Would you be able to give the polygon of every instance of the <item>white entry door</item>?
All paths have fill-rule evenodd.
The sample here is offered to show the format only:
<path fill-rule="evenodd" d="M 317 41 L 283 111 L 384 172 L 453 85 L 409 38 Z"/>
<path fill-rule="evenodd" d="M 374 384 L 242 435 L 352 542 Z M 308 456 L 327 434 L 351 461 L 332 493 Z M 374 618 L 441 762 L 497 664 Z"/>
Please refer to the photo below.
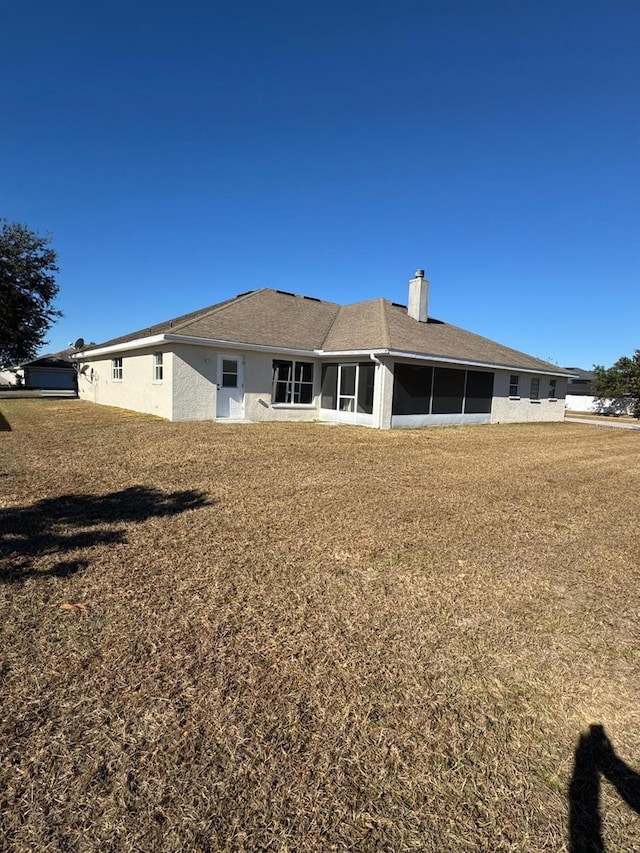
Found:
<path fill-rule="evenodd" d="M 218 372 L 216 418 L 243 418 L 244 412 L 244 396 L 243 358 L 239 356 L 218 355 Z"/>

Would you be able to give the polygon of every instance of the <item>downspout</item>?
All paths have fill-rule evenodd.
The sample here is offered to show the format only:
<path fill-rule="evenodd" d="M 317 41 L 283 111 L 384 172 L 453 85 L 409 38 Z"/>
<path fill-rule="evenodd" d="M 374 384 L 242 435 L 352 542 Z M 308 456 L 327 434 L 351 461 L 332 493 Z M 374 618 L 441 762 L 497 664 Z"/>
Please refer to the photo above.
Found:
<path fill-rule="evenodd" d="M 383 389 L 381 384 L 379 396 L 378 413 L 378 427 L 376 428 L 382 429 L 382 415 L 384 399 Z M 372 361 L 379 368 L 383 368 L 383 364 L 374 353 L 370 353 L 369 356 Z M 382 383 L 382 371 L 379 369 L 375 371 L 380 375 L 380 383 Z"/>

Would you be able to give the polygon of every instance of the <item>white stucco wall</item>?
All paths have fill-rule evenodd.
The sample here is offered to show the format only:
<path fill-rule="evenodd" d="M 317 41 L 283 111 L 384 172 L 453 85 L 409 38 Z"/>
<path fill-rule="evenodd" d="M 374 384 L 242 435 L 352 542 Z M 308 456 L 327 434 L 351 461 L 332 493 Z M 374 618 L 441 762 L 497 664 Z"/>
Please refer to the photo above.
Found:
<path fill-rule="evenodd" d="M 564 417 L 564 400 L 566 393 L 567 379 L 561 378 L 556 378 L 556 399 L 549 399 L 549 381 L 551 377 L 520 373 L 515 370 L 508 371 L 496 371 L 494 381 L 494 395 L 491 416 L 491 423 L 506 423 L 548 421 L 562 421 Z M 519 397 L 509 397 L 510 376 L 514 374 L 519 376 Z M 540 379 L 540 399 L 534 401 L 530 397 L 531 381 L 533 377 Z"/>
<path fill-rule="evenodd" d="M 131 351 L 123 354 L 123 380 L 119 381 L 112 379 L 112 358 L 85 359 L 86 370 L 79 377 L 79 396 L 89 401 L 158 415 L 176 421 L 199 420 L 212 420 L 216 418 L 216 409 L 219 356 L 242 358 L 244 386 L 244 418 L 250 421 L 311 421 L 318 420 L 321 376 L 321 363 L 315 360 L 313 403 L 306 405 L 271 404 L 272 364 L 274 358 L 291 359 L 287 354 L 253 352 L 188 345 L 174 345 L 173 351 L 164 350 L 164 375 L 162 384 L 153 383 L 154 369 L 154 354 L 158 348 Z"/>
<path fill-rule="evenodd" d="M 392 420 L 393 384 L 394 380 L 393 371 L 393 360 L 389 358 L 380 357 L 376 366 L 374 390 L 373 411 L 373 425 L 378 428 L 385 429 L 391 428 Z"/>
<path fill-rule="evenodd" d="M 306 405 L 273 404 L 271 400 L 273 359 L 294 360 L 294 357 L 285 354 L 256 352 L 183 345 L 175 348 L 173 379 L 173 420 L 212 419 L 216 417 L 216 386 L 219 380 L 218 365 L 220 357 L 237 357 L 242 358 L 244 419 L 252 422 L 269 421 L 312 421 L 318 419 L 321 372 L 321 363 L 315 360 L 313 403 Z M 314 360 L 304 357 L 305 362 Z"/>
<path fill-rule="evenodd" d="M 78 377 L 78 393 L 80 398 L 99 404 L 112 406 L 155 415 L 171 419 L 172 413 L 172 352 L 160 349 L 141 349 L 122 354 L 123 373 L 121 381 L 114 380 L 112 374 L 112 358 L 83 359 Z M 154 353 L 158 351 L 163 351 L 163 381 L 159 383 L 154 381 Z"/>
<path fill-rule="evenodd" d="M 471 425 L 474 424 L 487 424 L 491 422 L 491 414 L 481 414 L 449 413 L 451 414 L 419 415 L 392 415 L 392 428 L 417 428 L 433 426 Z"/>
<path fill-rule="evenodd" d="M 338 424 L 362 426 L 373 427 L 373 415 L 361 412 L 347 412 L 324 408 L 320 408 L 319 413 L 319 419 L 321 422 Z"/>
<path fill-rule="evenodd" d="M 178 345 L 174 348 L 172 364 L 173 399 L 172 404 L 171 419 L 177 421 L 200 420 L 214 420 L 216 415 L 217 352 L 211 348 L 203 346 Z"/>
<path fill-rule="evenodd" d="M 293 356 L 254 352 L 247 352 L 245 358 L 245 418 L 252 421 L 310 421 L 317 420 L 319 416 L 319 399 L 322 367 L 319 361 L 304 357 L 299 360 L 313 362 L 315 366 L 314 373 L 313 400 L 311 404 L 271 404 L 273 359 L 296 360 Z"/>

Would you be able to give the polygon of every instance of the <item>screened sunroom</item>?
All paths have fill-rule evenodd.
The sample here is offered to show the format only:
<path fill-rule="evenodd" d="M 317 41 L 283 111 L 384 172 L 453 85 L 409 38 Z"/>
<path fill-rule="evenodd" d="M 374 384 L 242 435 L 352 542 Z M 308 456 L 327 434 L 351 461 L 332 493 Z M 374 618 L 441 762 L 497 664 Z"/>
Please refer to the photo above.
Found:
<path fill-rule="evenodd" d="M 476 423 L 490 423 L 494 383 L 494 373 L 486 370 L 470 370 L 411 363 L 395 362 L 391 427 L 410 427 L 426 425 Z"/>

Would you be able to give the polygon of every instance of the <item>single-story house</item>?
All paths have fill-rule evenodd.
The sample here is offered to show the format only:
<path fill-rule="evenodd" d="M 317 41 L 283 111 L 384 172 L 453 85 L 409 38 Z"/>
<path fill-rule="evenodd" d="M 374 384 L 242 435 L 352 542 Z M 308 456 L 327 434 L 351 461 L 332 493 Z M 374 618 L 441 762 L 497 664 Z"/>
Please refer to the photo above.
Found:
<path fill-rule="evenodd" d="M 76 366 L 71 357 L 76 351 L 72 346 L 59 352 L 42 356 L 26 363 L 21 366 L 24 373 L 24 388 L 72 391 L 76 391 L 77 385 L 76 379 L 77 375 Z"/>
<path fill-rule="evenodd" d="M 0 375 L 0 383 L 19 388 L 58 391 L 77 391 L 77 366 L 72 359 L 72 355 L 77 351 L 73 346 L 59 352 L 45 355 L 19 364 L 3 371 Z"/>
<path fill-rule="evenodd" d="M 86 400 L 162 416 L 170 420 L 319 421 L 364 425 L 382 429 L 430 425 L 563 420 L 567 370 L 428 316 L 429 283 L 420 269 L 409 283 L 408 307 L 381 298 L 345 305 L 266 288 L 240 294 L 234 298 L 79 351 L 74 357 L 80 361 L 79 396 Z"/>

